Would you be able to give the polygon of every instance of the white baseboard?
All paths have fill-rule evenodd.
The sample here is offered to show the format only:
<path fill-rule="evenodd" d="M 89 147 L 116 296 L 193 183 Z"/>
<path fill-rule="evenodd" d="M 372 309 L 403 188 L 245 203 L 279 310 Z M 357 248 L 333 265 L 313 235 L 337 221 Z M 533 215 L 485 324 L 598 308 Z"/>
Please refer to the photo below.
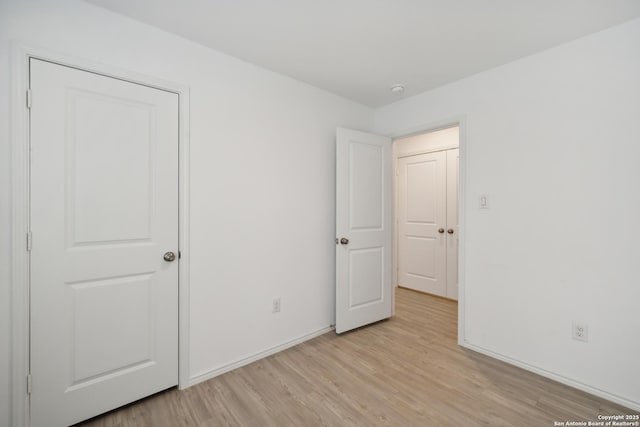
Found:
<path fill-rule="evenodd" d="M 640 411 L 640 403 L 625 398 L 585 384 L 563 376 L 509 357 L 477 346 L 466 341 L 460 343 L 461 346 L 471 350 L 499 360 L 526 370 L 558 382 L 618 404 L 626 407 L 635 411 Z"/>
<path fill-rule="evenodd" d="M 298 337 L 276 346 L 267 349 L 244 358 L 208 371 L 202 372 L 191 377 L 190 378 L 187 386 L 191 386 L 210 379 L 258 360 L 269 356 L 289 348 L 326 333 L 334 330 L 334 326 L 328 326 Z"/>

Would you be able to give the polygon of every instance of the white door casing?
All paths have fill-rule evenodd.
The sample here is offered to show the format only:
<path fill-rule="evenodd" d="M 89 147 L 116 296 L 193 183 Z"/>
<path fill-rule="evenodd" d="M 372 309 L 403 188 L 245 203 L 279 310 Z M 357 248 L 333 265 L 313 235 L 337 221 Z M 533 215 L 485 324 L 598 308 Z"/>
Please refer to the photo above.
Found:
<path fill-rule="evenodd" d="M 431 153 L 399 158 L 398 163 L 398 285 L 409 288 L 442 296 L 446 296 L 446 238 L 447 205 L 446 182 L 447 176 L 445 151 Z"/>
<path fill-rule="evenodd" d="M 447 202 L 447 241 L 446 245 L 447 249 L 446 260 L 447 269 L 446 278 L 447 283 L 446 288 L 446 297 L 454 300 L 458 300 L 458 263 L 459 233 L 458 205 L 459 203 L 459 178 L 460 174 L 459 159 L 459 149 L 446 150 L 447 162 L 447 182 L 446 186 Z"/>
<path fill-rule="evenodd" d="M 52 426 L 72 424 L 178 384 L 178 262 L 164 262 L 163 253 L 170 251 L 178 255 L 178 100 L 176 94 L 32 58 L 30 62 L 30 84 L 34 100 L 31 112 L 31 229 L 33 236 L 31 259 L 31 370 L 33 381 L 31 400 L 32 426 Z"/>
<path fill-rule="evenodd" d="M 348 129 L 338 129 L 336 144 L 336 331 L 340 333 L 390 317 L 393 303 L 392 296 L 392 174 L 391 139 Z M 345 244 L 339 242 L 344 239 Z"/>

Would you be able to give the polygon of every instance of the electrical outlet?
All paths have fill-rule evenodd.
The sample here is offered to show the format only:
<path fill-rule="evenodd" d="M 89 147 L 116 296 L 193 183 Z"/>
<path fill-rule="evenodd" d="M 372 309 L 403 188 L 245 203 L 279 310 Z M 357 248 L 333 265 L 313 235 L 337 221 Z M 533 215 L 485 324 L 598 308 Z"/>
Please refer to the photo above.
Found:
<path fill-rule="evenodd" d="M 276 313 L 280 312 L 281 308 L 281 299 L 279 298 L 277 298 L 273 300 L 272 305 L 272 313 Z"/>
<path fill-rule="evenodd" d="M 587 323 L 577 321 L 573 321 L 572 326 L 572 338 L 579 341 L 588 342 L 588 327 Z"/>

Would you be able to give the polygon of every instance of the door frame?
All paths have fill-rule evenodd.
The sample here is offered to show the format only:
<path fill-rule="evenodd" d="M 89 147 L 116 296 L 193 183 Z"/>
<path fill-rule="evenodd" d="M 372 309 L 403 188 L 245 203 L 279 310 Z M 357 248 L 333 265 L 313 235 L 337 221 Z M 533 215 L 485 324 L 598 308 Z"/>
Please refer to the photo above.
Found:
<path fill-rule="evenodd" d="M 393 212 L 394 218 L 393 225 L 393 257 L 394 287 L 396 287 L 397 281 L 398 246 L 397 241 L 398 228 L 397 223 L 397 170 L 396 140 L 402 138 L 428 133 L 452 127 L 459 126 L 459 151 L 460 161 L 458 181 L 459 185 L 458 204 L 458 218 L 459 222 L 458 237 L 458 332 L 457 343 L 462 346 L 466 345 L 465 330 L 465 306 L 466 302 L 465 293 L 465 244 L 466 240 L 465 213 L 466 172 L 467 142 L 466 136 L 467 122 L 466 116 L 460 115 L 410 128 L 389 135 L 393 141 L 393 159 L 394 163 L 393 184 L 394 195 L 393 200 L 394 207 Z M 431 151 L 412 152 L 410 155 L 423 154 Z M 394 293 L 392 314 L 395 314 L 395 291 Z"/>
<path fill-rule="evenodd" d="M 11 117 L 10 121 L 11 141 L 11 258 L 11 289 L 10 386 L 10 418 L 13 426 L 30 426 L 29 397 L 27 391 L 27 377 L 29 373 L 30 309 L 29 299 L 30 277 L 30 259 L 26 244 L 30 223 L 30 164 L 29 160 L 30 130 L 30 113 L 26 104 L 27 90 L 29 86 L 29 59 L 34 58 L 174 93 L 179 97 L 179 136 L 178 140 L 179 182 L 179 250 L 180 256 L 178 282 L 178 386 L 181 390 L 189 386 L 189 279 L 190 275 L 189 238 L 189 142 L 190 138 L 189 123 L 190 87 L 141 74 L 88 59 L 80 58 L 27 45 L 13 40 L 11 48 Z"/>

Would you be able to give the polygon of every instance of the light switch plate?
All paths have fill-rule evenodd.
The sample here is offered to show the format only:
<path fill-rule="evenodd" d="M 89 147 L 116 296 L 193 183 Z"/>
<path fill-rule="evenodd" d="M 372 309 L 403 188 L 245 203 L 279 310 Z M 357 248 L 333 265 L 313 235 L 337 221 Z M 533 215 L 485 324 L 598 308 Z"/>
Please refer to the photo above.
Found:
<path fill-rule="evenodd" d="M 479 208 L 482 209 L 489 209 L 489 197 L 486 195 L 480 195 L 479 200 Z"/>

